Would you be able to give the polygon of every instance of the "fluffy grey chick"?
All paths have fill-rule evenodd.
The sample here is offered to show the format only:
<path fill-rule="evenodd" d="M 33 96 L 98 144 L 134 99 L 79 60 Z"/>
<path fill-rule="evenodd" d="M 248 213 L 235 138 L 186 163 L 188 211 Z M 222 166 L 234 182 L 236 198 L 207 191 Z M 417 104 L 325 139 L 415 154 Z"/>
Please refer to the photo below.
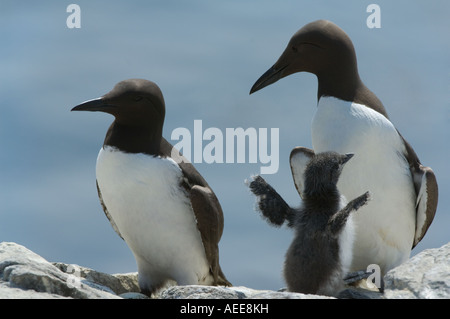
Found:
<path fill-rule="evenodd" d="M 280 226 L 286 221 L 295 231 L 295 237 L 286 254 L 284 269 L 284 276 L 289 291 L 304 293 L 336 296 L 344 286 L 343 278 L 347 273 L 352 257 L 353 235 L 354 231 L 350 213 L 357 210 L 369 201 L 369 191 L 346 204 L 345 198 L 340 194 L 336 186 L 341 172 L 345 164 L 352 158 L 353 154 L 340 155 L 334 152 L 328 152 L 316 154 L 305 148 L 296 148 L 297 152 L 303 152 L 305 168 L 296 167 L 296 175 L 294 179 L 297 187 L 301 184 L 303 202 L 300 208 L 296 209 L 290 207 L 276 191 L 260 176 L 256 176 L 249 186 L 251 190 L 258 198 L 258 208 L 271 225 Z M 297 182 L 301 175 L 302 182 Z"/>

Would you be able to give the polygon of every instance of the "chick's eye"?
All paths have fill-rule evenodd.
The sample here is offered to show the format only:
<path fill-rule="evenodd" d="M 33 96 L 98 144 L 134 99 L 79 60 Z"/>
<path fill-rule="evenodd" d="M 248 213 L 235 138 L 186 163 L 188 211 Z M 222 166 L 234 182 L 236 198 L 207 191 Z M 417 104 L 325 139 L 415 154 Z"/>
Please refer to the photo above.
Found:
<path fill-rule="evenodd" d="M 296 46 L 292 46 L 291 48 L 294 53 L 297 53 L 298 52 L 298 48 Z"/>
<path fill-rule="evenodd" d="M 138 101 L 142 100 L 143 97 L 141 96 L 136 96 L 135 98 L 134 96 L 134 101 Z"/>

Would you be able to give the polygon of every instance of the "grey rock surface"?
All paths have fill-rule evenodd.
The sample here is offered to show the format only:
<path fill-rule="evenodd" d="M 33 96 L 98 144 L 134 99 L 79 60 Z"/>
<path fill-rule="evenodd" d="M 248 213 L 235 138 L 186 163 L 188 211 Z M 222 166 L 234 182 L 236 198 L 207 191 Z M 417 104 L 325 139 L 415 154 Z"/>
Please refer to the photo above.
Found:
<path fill-rule="evenodd" d="M 69 274 L 64 272 L 38 255 L 24 247 L 15 243 L 3 242 L 0 245 L 0 298 L 59 298 L 63 297 L 84 299 L 105 298 L 120 298 L 108 287 L 93 283 L 73 274 Z M 76 266 L 71 267 L 76 271 Z"/>
<path fill-rule="evenodd" d="M 310 295 L 288 292 L 283 292 L 268 290 L 256 290 L 242 286 L 232 287 L 216 287 L 208 286 L 192 285 L 190 286 L 177 286 L 169 287 L 160 294 L 160 298 L 165 299 L 311 299 L 332 298 L 330 297 L 315 295 Z"/>
<path fill-rule="evenodd" d="M 425 250 L 413 257 L 405 263 L 388 272 L 385 277 L 385 297 L 390 299 L 397 298 L 420 299 L 450 299 L 450 243 L 438 248 Z"/>
<path fill-rule="evenodd" d="M 82 266 L 57 262 L 51 263 L 32 251 L 18 244 L 9 242 L 0 242 L 0 299 L 97 299 L 101 298 L 128 299 L 146 299 L 150 297 L 139 293 L 137 273 L 117 274 L 105 274 Z M 409 299 L 440 298 L 450 299 L 450 243 L 438 248 L 424 250 L 403 264 L 388 272 L 384 278 L 385 288 L 384 293 L 358 288 L 350 287 L 340 294 L 340 298 L 395 299 L 405 298 Z M 306 299 L 331 298 L 326 296 L 314 295 L 308 295 L 283 291 L 257 290 L 242 286 L 226 287 L 217 287 L 193 285 L 189 286 L 175 286 L 171 284 L 155 294 L 151 298 L 166 299 Z"/>

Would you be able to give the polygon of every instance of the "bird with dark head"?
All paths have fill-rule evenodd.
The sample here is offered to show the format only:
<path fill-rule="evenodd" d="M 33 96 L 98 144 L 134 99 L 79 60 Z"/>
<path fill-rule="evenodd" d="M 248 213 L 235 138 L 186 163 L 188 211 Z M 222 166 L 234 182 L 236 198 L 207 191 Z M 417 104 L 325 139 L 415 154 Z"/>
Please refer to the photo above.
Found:
<path fill-rule="evenodd" d="M 302 194 L 303 200 L 299 208 L 291 208 L 277 192 L 260 176 L 256 176 L 249 185 L 252 192 L 257 196 L 258 206 L 261 213 L 272 225 L 279 226 L 286 221 L 295 231 L 295 236 L 286 254 L 284 269 L 284 276 L 289 291 L 311 294 L 317 294 L 337 296 L 344 287 L 352 257 L 352 251 L 354 228 L 351 212 L 356 211 L 368 202 L 370 198 L 368 191 L 348 203 L 338 190 L 337 185 L 341 172 L 348 161 L 352 158 L 353 154 L 340 155 L 334 152 L 325 152 L 314 155 L 310 150 L 303 148 L 295 148 L 294 152 L 298 164 L 296 168 L 302 170 L 301 178 L 304 186 Z"/>
<path fill-rule="evenodd" d="M 308 72 L 317 76 L 318 84 L 317 96 L 318 100 L 316 112 L 313 119 L 311 132 L 313 151 L 317 153 L 332 151 L 342 154 L 353 152 L 359 155 L 348 164 L 348 169 L 343 172 L 338 184 L 340 191 L 348 198 L 354 198 L 369 188 L 373 196 L 372 204 L 362 208 L 365 212 L 355 216 L 357 223 L 354 247 L 354 256 L 351 267 L 354 272 L 373 264 L 379 265 L 383 276 L 389 270 L 397 266 L 409 258 L 411 251 L 423 238 L 432 222 L 437 208 L 438 196 L 438 185 L 432 169 L 422 165 L 414 150 L 398 131 L 389 119 L 384 106 L 378 97 L 366 87 L 359 75 L 355 50 L 350 37 L 339 27 L 330 21 L 318 20 L 305 25 L 293 35 L 284 51 L 274 65 L 259 78 L 251 89 L 250 94 L 258 91 L 293 73 Z M 299 192 L 303 182 L 296 177 L 295 158 L 291 157 L 291 166 L 295 183 Z"/>
<path fill-rule="evenodd" d="M 190 162 L 179 153 L 162 135 L 165 113 L 165 105 L 162 93 L 158 86 L 153 82 L 141 79 L 131 79 L 120 82 L 108 93 L 99 98 L 85 102 L 73 108 L 72 111 L 98 111 L 111 114 L 115 118 L 108 130 L 104 142 L 97 159 L 96 172 L 98 193 L 103 210 L 117 234 L 125 241 L 133 253 L 138 266 L 139 284 L 143 292 L 150 295 L 171 280 L 175 281 L 180 285 L 196 284 L 207 285 L 230 285 L 219 265 L 219 249 L 218 244 L 222 236 L 224 221 L 221 205 L 211 188 Z"/>
<path fill-rule="evenodd" d="M 158 86 L 154 82 L 138 79 L 130 79 L 118 83 L 111 91 L 99 98 L 87 101 L 73 108 L 72 111 L 98 111 L 108 113 L 114 116 L 115 120 L 111 125 L 106 136 L 105 145 L 115 146 L 126 152 L 133 153 L 142 153 L 150 155 L 159 154 L 163 127 L 165 116 L 165 105 L 162 93 Z"/>
<path fill-rule="evenodd" d="M 358 71 L 356 54 L 352 41 L 344 31 L 336 25 L 326 20 L 318 20 L 304 26 L 293 35 L 285 50 L 276 63 L 258 79 L 251 89 L 250 94 L 276 82 L 280 79 L 298 72 L 308 72 L 317 76 L 318 82 L 318 100 L 322 96 L 332 96 L 348 101 L 354 101 L 364 104 L 370 102 L 370 106 L 382 114 L 387 116 L 386 112 L 382 103 L 364 84 L 361 80 Z"/>

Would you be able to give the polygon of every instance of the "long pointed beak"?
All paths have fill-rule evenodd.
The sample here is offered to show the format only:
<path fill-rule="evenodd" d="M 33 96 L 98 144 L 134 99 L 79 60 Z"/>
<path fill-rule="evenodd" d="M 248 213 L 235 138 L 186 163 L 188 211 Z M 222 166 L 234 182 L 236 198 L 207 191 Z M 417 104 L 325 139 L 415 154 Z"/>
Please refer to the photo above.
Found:
<path fill-rule="evenodd" d="M 101 97 L 99 98 L 98 98 L 86 101 L 72 108 L 71 111 L 98 111 L 105 112 L 109 113 L 112 109 L 116 108 L 116 106 L 109 104 Z"/>
<path fill-rule="evenodd" d="M 349 154 L 345 154 L 345 157 L 343 161 L 343 164 L 347 163 L 354 155 L 353 153 L 347 153 Z"/>
<path fill-rule="evenodd" d="M 276 64 L 273 66 L 262 75 L 255 83 L 252 87 L 249 94 L 251 94 L 267 86 L 276 82 L 280 79 L 285 76 L 284 71 L 288 65 L 282 66 L 284 67 L 278 67 L 277 69 Z"/>

